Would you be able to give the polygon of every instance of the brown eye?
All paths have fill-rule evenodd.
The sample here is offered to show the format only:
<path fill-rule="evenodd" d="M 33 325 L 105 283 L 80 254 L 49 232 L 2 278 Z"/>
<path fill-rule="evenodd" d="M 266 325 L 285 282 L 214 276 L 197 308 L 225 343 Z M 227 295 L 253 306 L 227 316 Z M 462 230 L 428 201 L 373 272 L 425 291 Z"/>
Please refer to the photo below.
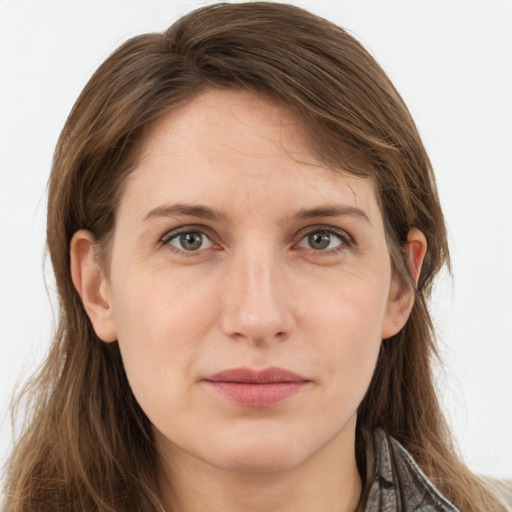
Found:
<path fill-rule="evenodd" d="M 208 237 L 203 233 L 199 231 L 190 231 L 178 233 L 168 239 L 168 244 L 178 249 L 185 251 L 197 251 L 202 249 L 206 249 L 212 246 L 212 243 Z"/>

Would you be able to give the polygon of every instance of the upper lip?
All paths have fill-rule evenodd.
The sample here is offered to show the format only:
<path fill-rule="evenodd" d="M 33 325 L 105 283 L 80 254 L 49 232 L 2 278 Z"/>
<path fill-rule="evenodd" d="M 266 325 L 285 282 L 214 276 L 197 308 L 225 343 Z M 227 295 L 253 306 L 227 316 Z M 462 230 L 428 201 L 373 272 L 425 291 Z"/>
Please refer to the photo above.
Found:
<path fill-rule="evenodd" d="M 204 380 L 212 382 L 228 382 L 237 383 L 260 384 L 300 382 L 306 382 L 310 380 L 291 371 L 276 367 L 271 367 L 260 370 L 255 370 L 248 368 L 242 367 L 238 368 L 228 369 L 207 377 Z"/>

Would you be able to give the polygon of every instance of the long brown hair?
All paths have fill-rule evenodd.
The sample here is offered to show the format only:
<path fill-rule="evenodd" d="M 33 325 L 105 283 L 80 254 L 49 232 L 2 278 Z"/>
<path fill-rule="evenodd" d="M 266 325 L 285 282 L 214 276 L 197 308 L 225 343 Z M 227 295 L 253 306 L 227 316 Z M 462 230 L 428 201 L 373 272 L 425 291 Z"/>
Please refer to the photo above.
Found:
<path fill-rule="evenodd" d="M 291 5 L 255 2 L 235 5 L 219 4 L 199 9 L 181 18 L 163 33 L 146 34 L 128 40 L 103 63 L 87 84 L 76 103 L 58 141 L 49 186 L 47 242 L 56 279 L 60 310 L 59 322 L 47 360 L 39 373 L 23 391 L 30 417 L 9 462 L 6 484 L 5 512 L 45 510 L 163 511 L 156 482 L 156 455 L 149 422 L 136 402 L 128 385 L 117 343 L 103 343 L 97 338 L 71 280 L 69 251 L 72 234 L 83 227 L 92 232 L 108 263 L 109 242 L 115 227 L 115 217 L 126 178 L 136 164 L 140 146 L 149 127 L 165 114 L 208 88 L 232 88 L 249 90 L 281 102 L 301 117 L 320 158 L 335 169 L 343 168 L 374 180 L 383 214 L 393 270 L 404 286 L 413 286 L 401 250 L 411 227 L 419 228 L 427 239 L 428 249 L 416 291 L 415 304 L 407 324 L 399 334 L 383 342 L 375 373 L 358 413 L 358 423 L 372 429 L 379 426 L 402 443 L 442 493 L 463 511 L 499 510 L 498 503 L 456 456 L 436 395 L 431 368 L 432 358 L 437 356 L 433 329 L 427 305 L 434 277 L 449 258 L 445 227 L 431 165 L 411 116 L 389 79 L 367 51 L 342 29 L 325 20 Z M 359 465 L 363 467 L 363 448 L 358 446 Z"/>

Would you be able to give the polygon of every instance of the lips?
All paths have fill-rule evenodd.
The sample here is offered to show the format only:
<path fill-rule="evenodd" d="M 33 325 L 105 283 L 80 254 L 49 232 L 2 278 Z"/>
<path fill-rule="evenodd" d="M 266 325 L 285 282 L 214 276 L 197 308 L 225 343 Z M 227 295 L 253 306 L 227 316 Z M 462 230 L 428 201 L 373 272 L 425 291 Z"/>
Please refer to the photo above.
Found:
<path fill-rule="evenodd" d="M 276 367 L 272 367 L 262 370 L 254 370 L 247 368 L 238 368 L 226 370 L 215 374 L 203 379 L 206 385 L 221 396 L 236 403 L 241 406 L 259 408 L 275 405 L 297 394 L 306 387 L 310 380 L 298 374 Z"/>

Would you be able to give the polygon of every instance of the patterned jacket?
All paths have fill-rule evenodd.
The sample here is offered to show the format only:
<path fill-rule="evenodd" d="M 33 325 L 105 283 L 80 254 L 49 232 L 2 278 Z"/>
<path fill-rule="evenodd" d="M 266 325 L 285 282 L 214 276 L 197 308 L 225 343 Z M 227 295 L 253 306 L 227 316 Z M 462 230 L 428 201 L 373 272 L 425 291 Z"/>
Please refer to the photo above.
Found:
<path fill-rule="evenodd" d="M 368 465 L 373 469 L 373 477 L 359 512 L 461 512 L 445 498 L 439 492 L 416 464 L 410 455 L 399 442 L 387 435 L 382 430 L 376 429 L 373 435 L 373 448 L 369 447 Z M 491 486 L 498 496 L 503 496 L 503 510 L 512 512 L 512 508 L 507 505 L 512 496 L 512 492 L 506 484 L 488 480 L 485 482 Z"/>

